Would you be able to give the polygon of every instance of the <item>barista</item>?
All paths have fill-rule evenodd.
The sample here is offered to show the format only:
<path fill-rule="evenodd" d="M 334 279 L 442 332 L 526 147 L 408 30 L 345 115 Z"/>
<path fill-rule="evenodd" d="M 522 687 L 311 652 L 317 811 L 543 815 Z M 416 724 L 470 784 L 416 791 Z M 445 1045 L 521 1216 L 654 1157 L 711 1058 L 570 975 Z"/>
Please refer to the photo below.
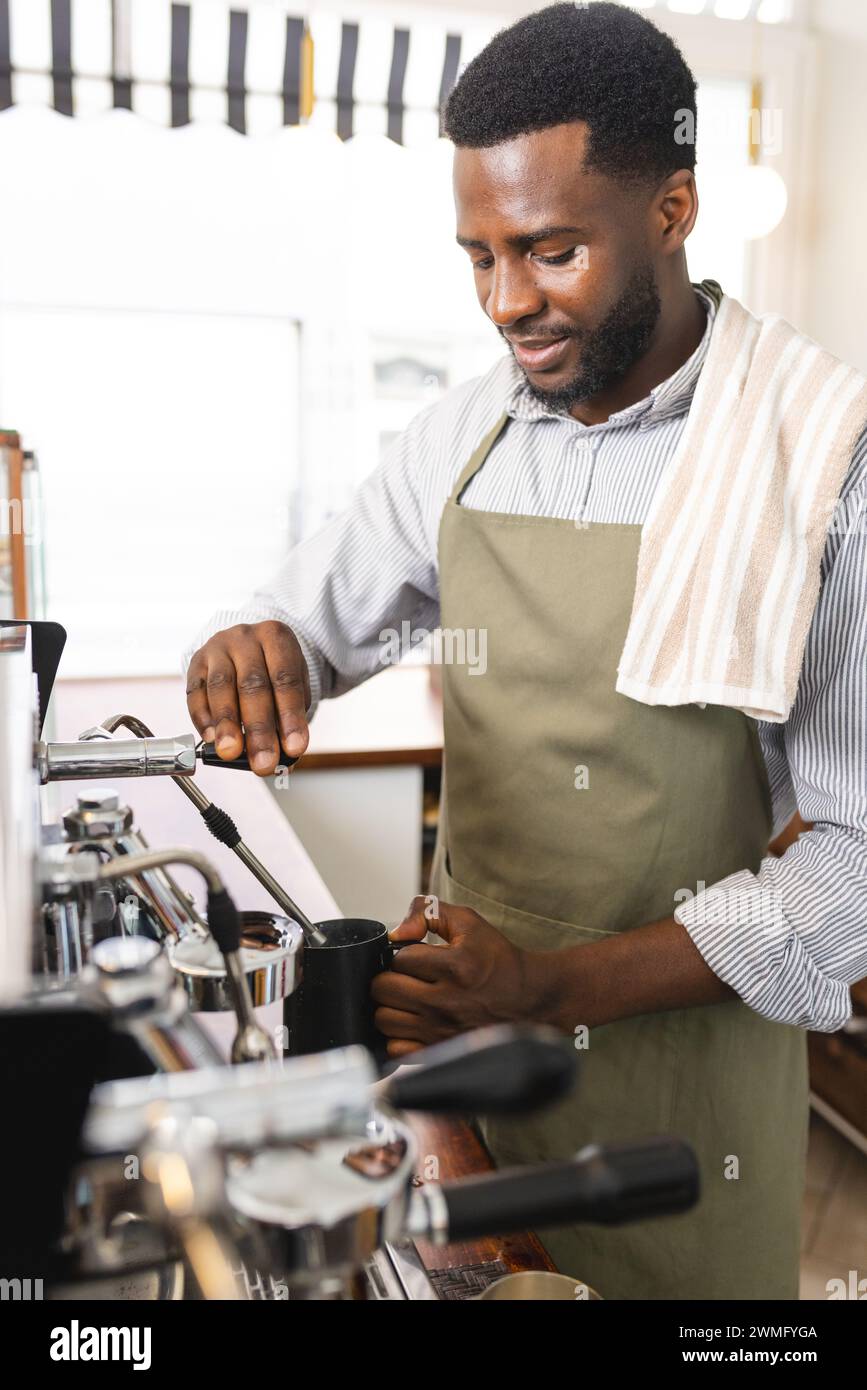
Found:
<path fill-rule="evenodd" d="M 417 416 L 344 514 L 291 553 L 276 579 L 243 610 L 214 617 L 189 663 L 188 698 L 193 723 L 229 759 L 247 747 L 257 773 L 273 773 L 280 745 L 293 757 L 306 749 L 311 709 L 380 670 L 381 637 L 402 625 L 486 636 L 485 672 L 456 661 L 443 665 L 446 775 L 431 897 L 417 900 L 395 935 L 419 942 L 432 925 L 443 943 L 405 950 L 376 982 L 377 1021 L 394 1056 L 489 1022 L 529 1020 L 553 1024 L 587 1050 L 577 1097 L 537 1117 L 484 1123 L 486 1140 L 500 1163 L 565 1157 L 586 1143 L 675 1131 L 697 1148 L 704 1196 L 693 1213 L 613 1230 L 565 1228 L 545 1238 L 558 1267 L 612 1298 L 797 1298 L 799 1225 L 807 1119 L 806 1027 L 838 1027 L 847 1014 L 847 983 L 867 971 L 856 896 L 867 872 L 864 835 L 845 810 L 847 731 L 866 654 L 863 555 L 841 546 L 816 613 L 798 701 L 782 738 L 734 709 L 650 706 L 614 693 L 616 672 L 632 605 L 638 540 L 655 484 L 677 446 L 713 330 L 718 287 L 689 283 L 684 246 L 697 216 L 693 145 L 674 143 L 675 112 L 695 111 L 695 82 L 675 44 L 633 11 L 615 4 L 557 5 L 533 14 L 497 36 L 467 68 L 449 99 L 444 124 L 453 143 L 458 242 L 466 251 L 480 304 L 509 350 L 484 377 L 458 387 Z M 711 933 L 674 904 L 734 875 L 729 902 L 750 901 L 761 872 L 783 899 L 783 936 L 716 925 Z M 808 808 L 822 825 L 779 861 L 764 859 L 773 824 L 785 823 L 809 777 L 826 799 Z M 867 477 L 867 440 L 852 459 L 853 486 Z M 836 602 L 847 603 L 847 624 L 833 621 Z"/>

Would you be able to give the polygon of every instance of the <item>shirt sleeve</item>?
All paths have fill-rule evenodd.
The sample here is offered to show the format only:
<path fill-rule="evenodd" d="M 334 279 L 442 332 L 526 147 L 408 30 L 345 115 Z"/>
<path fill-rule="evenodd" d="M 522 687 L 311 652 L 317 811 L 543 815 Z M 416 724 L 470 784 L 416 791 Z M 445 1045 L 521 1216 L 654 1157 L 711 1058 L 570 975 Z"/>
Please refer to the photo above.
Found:
<path fill-rule="evenodd" d="M 382 463 L 362 485 L 348 508 L 317 533 L 294 548 L 277 572 L 240 608 L 214 612 L 183 656 L 185 670 L 194 651 L 218 631 L 236 624 L 276 619 L 291 626 L 307 659 L 311 688 L 310 715 L 321 698 L 342 694 L 394 660 L 398 643 L 405 649 L 407 634 L 434 628 L 438 620 L 439 598 L 435 540 L 426 529 L 421 480 L 439 457 L 437 403 L 424 409 L 396 439 Z"/>
<path fill-rule="evenodd" d="M 867 758 L 867 430 L 859 441 L 828 537 L 823 563 L 823 583 L 808 637 L 796 701 L 783 730 L 785 750 L 796 805 L 804 820 L 815 823 L 780 858 L 766 857 L 755 874 L 745 870 L 721 880 L 676 909 L 674 916 L 687 930 L 710 967 L 759 1013 L 781 1022 L 823 1032 L 838 1030 L 851 1015 L 850 985 L 867 974 Z"/>

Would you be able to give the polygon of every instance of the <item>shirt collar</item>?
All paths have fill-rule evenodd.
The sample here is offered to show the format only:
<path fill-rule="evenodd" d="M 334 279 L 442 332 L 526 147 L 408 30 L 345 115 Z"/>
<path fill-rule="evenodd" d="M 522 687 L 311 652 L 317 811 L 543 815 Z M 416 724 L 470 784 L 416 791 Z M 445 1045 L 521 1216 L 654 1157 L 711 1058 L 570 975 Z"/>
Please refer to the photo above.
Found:
<path fill-rule="evenodd" d="M 668 378 L 653 388 L 647 397 L 610 416 L 608 420 L 596 426 L 584 427 L 605 430 L 638 421 L 641 429 L 651 428 L 665 420 L 687 414 L 706 357 L 719 300 L 702 285 L 694 284 L 693 288 L 707 311 L 707 322 L 701 341 L 691 356 Z M 505 409 L 513 419 L 525 421 L 539 421 L 545 419 L 565 419 L 580 428 L 580 422 L 560 411 L 555 411 L 536 398 L 529 389 L 523 371 L 512 358 L 512 383 L 508 392 Z"/>

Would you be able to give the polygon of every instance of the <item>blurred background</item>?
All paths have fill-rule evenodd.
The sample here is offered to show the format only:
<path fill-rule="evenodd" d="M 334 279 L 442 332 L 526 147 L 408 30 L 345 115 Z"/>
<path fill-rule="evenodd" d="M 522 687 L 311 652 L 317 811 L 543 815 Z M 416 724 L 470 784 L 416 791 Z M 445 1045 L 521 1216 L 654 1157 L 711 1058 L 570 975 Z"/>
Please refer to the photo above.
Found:
<path fill-rule="evenodd" d="M 425 402 L 492 363 L 501 346 L 477 306 L 465 256 L 454 247 L 449 145 L 438 138 L 438 107 L 460 70 L 497 29 L 534 7 L 511 0 L 480 0 L 462 5 L 313 0 L 306 8 L 279 0 L 0 0 L 0 155 L 4 206 L 0 229 L 0 425 L 19 431 L 40 470 L 25 469 L 25 536 L 32 612 L 41 603 L 70 630 L 63 674 L 84 677 L 177 673 L 182 647 L 214 608 L 241 601 L 287 549 L 343 506 L 394 436 Z M 867 276 L 862 249 L 867 211 L 867 6 L 859 0 L 647 0 L 637 5 L 677 39 L 699 80 L 698 179 L 703 212 L 689 246 L 692 278 L 712 276 L 755 311 L 774 309 L 862 369 L 867 369 Z"/>

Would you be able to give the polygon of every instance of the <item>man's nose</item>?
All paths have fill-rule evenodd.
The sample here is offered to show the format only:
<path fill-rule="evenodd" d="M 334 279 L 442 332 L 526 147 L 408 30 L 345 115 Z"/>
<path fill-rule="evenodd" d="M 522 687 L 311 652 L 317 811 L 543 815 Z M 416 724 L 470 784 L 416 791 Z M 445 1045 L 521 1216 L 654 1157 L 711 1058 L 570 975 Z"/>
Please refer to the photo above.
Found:
<path fill-rule="evenodd" d="M 545 298 L 533 281 L 533 277 L 526 268 L 502 263 L 495 268 L 485 308 L 489 317 L 498 328 L 505 329 L 522 319 L 537 315 L 545 308 Z"/>

